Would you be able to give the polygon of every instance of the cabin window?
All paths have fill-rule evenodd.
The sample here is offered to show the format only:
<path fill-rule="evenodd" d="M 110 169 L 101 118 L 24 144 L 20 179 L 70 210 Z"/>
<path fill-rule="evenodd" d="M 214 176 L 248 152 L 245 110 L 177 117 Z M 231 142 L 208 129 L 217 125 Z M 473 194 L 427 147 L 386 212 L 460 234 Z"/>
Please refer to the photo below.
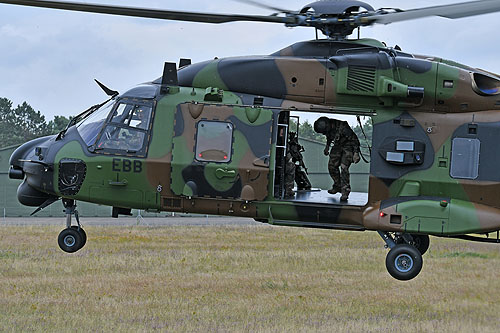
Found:
<path fill-rule="evenodd" d="M 478 139 L 458 138 L 454 138 L 452 144 L 452 150 L 450 174 L 452 178 L 467 179 L 476 179 L 478 176 L 480 148 L 480 142 Z"/>
<path fill-rule="evenodd" d="M 197 131 L 195 155 L 196 160 L 204 162 L 215 162 L 226 163 L 231 160 L 233 135 L 233 126 L 231 123 L 214 121 L 200 121 L 197 126 Z"/>
<path fill-rule="evenodd" d="M 153 111 L 152 103 L 145 101 L 136 101 L 122 100 L 114 107 L 112 112 L 108 115 L 108 122 L 101 133 L 93 151 L 96 152 L 103 150 L 113 154 L 120 155 L 126 154 L 128 155 L 145 156 L 149 137 L 149 133 Z"/>

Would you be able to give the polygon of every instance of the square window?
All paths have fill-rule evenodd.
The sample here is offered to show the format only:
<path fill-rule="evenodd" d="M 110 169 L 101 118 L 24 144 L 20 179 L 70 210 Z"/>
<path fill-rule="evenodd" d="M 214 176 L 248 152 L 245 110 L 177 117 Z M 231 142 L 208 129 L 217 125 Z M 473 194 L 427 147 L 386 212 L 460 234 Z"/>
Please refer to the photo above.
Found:
<path fill-rule="evenodd" d="M 463 179 L 476 179 L 478 176 L 480 148 L 480 142 L 478 139 L 458 138 L 454 138 L 452 144 L 452 151 L 450 173 L 451 177 Z"/>
<path fill-rule="evenodd" d="M 231 159 L 233 135 L 233 126 L 231 123 L 214 121 L 200 121 L 197 127 L 197 131 L 195 155 L 196 160 L 204 162 L 217 162 L 228 163 Z"/>

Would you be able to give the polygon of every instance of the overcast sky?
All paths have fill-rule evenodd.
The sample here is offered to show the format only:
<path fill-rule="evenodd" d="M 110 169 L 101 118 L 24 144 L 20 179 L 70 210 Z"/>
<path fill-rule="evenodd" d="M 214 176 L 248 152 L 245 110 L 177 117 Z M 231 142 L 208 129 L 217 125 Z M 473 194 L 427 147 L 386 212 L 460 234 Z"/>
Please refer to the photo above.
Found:
<path fill-rule="evenodd" d="M 113 89 L 123 92 L 135 85 L 161 76 L 164 61 L 178 62 L 179 57 L 190 58 L 196 62 L 218 57 L 263 54 L 270 54 L 295 42 L 314 38 L 314 30 L 310 28 L 286 28 L 278 24 L 252 23 L 230 23 L 215 25 L 121 17 L 115 16 L 61 11 L 0 4 L 0 96 L 12 100 L 15 105 L 26 101 L 50 120 L 55 115 L 75 115 L 90 106 L 105 99 L 105 95 L 93 81 L 95 77 Z M 500 73 L 499 49 L 500 13 L 456 20 L 440 18 L 431 18 L 362 29 L 362 37 L 372 37 L 386 42 L 388 46 L 400 45 L 405 52 L 439 56 L 491 71 Z M 213 0 L 209 1 L 189 0 L 180 1 L 166 0 L 92 0 L 88 2 L 202 12 L 251 14 L 270 14 L 270 11 L 229 0 Z M 406 9 L 452 3 L 446 0 L 422 1 L 390 0 L 384 1 L 374 0 L 369 2 L 374 8 L 395 7 Z M 300 10 L 309 0 L 266 1 L 274 6 Z"/>

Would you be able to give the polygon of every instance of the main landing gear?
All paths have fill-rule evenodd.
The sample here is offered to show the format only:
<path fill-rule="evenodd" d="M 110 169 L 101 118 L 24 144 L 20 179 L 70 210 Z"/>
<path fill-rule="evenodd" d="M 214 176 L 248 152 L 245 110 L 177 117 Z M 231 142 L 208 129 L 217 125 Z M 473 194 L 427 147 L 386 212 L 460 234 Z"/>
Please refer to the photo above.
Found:
<path fill-rule="evenodd" d="M 58 237 L 58 242 L 59 246 L 62 250 L 66 252 L 71 253 L 75 252 L 79 250 L 85 245 L 87 238 L 86 234 L 83 228 L 81 227 L 79 219 L 78 212 L 76 209 L 76 204 L 74 200 L 63 199 L 63 204 L 65 208 L 66 216 L 66 224 L 67 228 L 61 231 Z M 74 215 L 77 222 L 76 226 L 72 226 L 72 215 Z"/>
<path fill-rule="evenodd" d="M 417 276 L 422 269 L 423 263 L 422 255 L 428 250 L 430 242 L 428 235 L 404 234 L 394 234 L 378 231 L 379 235 L 383 238 L 390 250 L 386 257 L 386 268 L 391 276 L 399 280 L 410 280 Z"/>

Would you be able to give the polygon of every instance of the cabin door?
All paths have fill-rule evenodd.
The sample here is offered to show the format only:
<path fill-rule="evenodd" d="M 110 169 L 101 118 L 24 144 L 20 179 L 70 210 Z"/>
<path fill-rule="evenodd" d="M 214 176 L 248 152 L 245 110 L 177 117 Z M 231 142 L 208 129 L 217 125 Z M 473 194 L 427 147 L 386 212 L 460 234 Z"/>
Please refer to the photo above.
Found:
<path fill-rule="evenodd" d="M 262 108 L 242 107 L 194 103 L 186 103 L 178 106 L 175 118 L 172 157 L 172 176 L 171 183 L 172 191 L 177 195 L 200 197 L 224 198 L 248 200 L 263 200 L 267 197 L 270 159 L 273 114 L 271 110 Z"/>

